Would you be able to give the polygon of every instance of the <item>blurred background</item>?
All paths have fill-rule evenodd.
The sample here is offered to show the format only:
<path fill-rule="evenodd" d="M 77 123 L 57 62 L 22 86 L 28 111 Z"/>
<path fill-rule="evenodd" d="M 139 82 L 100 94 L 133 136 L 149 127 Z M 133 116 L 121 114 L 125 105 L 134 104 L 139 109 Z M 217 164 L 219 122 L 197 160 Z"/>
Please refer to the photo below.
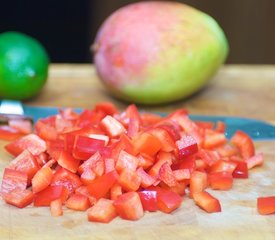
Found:
<path fill-rule="evenodd" d="M 19 0 L 1 1 L 0 16 L 0 32 L 13 30 L 23 32 L 37 38 L 46 48 L 51 58 L 51 61 L 57 63 L 88 63 L 92 61 L 92 56 L 89 49 L 99 27 L 107 16 L 117 9 L 127 4 L 140 1 L 120 0 L 82 0 L 78 1 L 70 0 L 51 0 L 43 1 L 29 0 L 25 1 Z M 275 0 L 233 0 L 229 1 L 213 0 L 179 0 L 178 1 L 191 5 L 209 14 L 216 19 L 223 29 L 229 41 L 230 47 L 230 53 L 226 63 L 261 64 L 271 64 L 275 63 L 275 30 L 274 26 L 275 20 Z"/>

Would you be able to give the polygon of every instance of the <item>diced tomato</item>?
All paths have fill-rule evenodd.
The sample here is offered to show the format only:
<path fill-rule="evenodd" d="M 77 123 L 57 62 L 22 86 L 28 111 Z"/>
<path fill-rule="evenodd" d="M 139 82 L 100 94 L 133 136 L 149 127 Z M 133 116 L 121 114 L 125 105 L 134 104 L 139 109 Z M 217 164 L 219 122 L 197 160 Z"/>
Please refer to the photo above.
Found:
<path fill-rule="evenodd" d="M 25 150 L 9 163 L 8 168 L 14 169 L 27 173 L 28 177 L 29 184 L 32 178 L 39 169 L 39 166 L 35 157 L 27 150 Z"/>
<path fill-rule="evenodd" d="M 141 179 L 137 172 L 127 168 L 126 168 L 120 173 L 118 181 L 120 185 L 121 185 L 124 190 L 129 191 L 137 191 L 139 188 L 141 183 Z"/>
<path fill-rule="evenodd" d="M 33 199 L 33 192 L 28 189 L 23 189 L 15 188 L 15 189 L 4 195 L 4 198 L 5 202 L 11 205 L 15 206 L 19 208 L 23 208 L 27 206 L 32 203 Z"/>
<path fill-rule="evenodd" d="M 198 206 L 204 210 L 209 213 L 220 212 L 221 212 L 221 206 L 219 200 L 212 196 L 212 195 L 205 191 L 201 191 L 201 192 L 194 193 L 193 196 L 195 202 Z"/>
<path fill-rule="evenodd" d="M 82 183 L 78 175 L 75 174 L 71 172 L 64 168 L 60 167 L 54 174 L 52 180 L 51 185 L 58 186 L 63 186 L 66 188 L 71 195 L 75 190 L 75 189 L 82 185 Z"/>
<path fill-rule="evenodd" d="M 142 153 L 147 154 L 151 156 L 153 156 L 161 149 L 162 145 L 162 144 L 158 138 L 157 138 L 153 135 L 147 132 L 142 132 L 142 133 L 136 136 L 133 140 L 134 151 L 137 155 L 137 153 Z"/>
<path fill-rule="evenodd" d="M 1 187 L 1 195 L 4 195 L 14 190 L 15 189 L 19 189 L 23 190 L 27 188 L 28 178 L 28 176 L 26 172 L 23 172 L 15 169 L 5 168 L 4 170 Z"/>
<path fill-rule="evenodd" d="M 75 159 L 71 154 L 63 150 L 64 151 L 61 151 L 57 160 L 58 164 L 62 167 L 74 173 L 76 173 L 80 164 L 80 160 L 79 159 Z"/>
<path fill-rule="evenodd" d="M 108 199 L 100 198 L 93 207 L 90 208 L 87 213 L 88 215 L 88 220 L 92 222 L 96 222 L 107 223 L 113 220 L 117 215 L 116 209 L 113 204 L 113 201 Z"/>
<path fill-rule="evenodd" d="M 130 154 L 123 150 L 122 150 L 119 155 L 117 160 L 116 163 L 115 167 L 118 172 L 120 172 L 126 168 L 130 170 L 135 171 L 137 168 L 139 162 L 138 158 Z"/>
<path fill-rule="evenodd" d="M 9 141 L 13 141 L 19 138 L 20 138 L 26 134 L 23 134 L 22 132 L 15 128 L 10 126 L 5 125 L 1 125 L 3 126 L 0 126 L 0 139 L 3 140 Z"/>
<path fill-rule="evenodd" d="M 155 190 L 145 190 L 138 192 L 144 211 L 154 212 L 158 210 L 157 197 L 157 191 Z"/>
<path fill-rule="evenodd" d="M 263 215 L 274 214 L 275 212 L 275 196 L 269 196 L 265 197 L 258 197 L 257 202 L 257 209 L 259 213 L 259 214 Z"/>
<path fill-rule="evenodd" d="M 116 210 L 116 211 L 121 218 L 128 220 L 137 220 L 141 218 L 144 214 L 144 213 L 141 201 L 138 193 L 136 192 L 128 192 L 121 195 L 115 200 L 113 204 Z"/>
<path fill-rule="evenodd" d="M 53 176 L 53 172 L 51 168 L 49 167 L 44 167 L 39 170 L 38 170 L 32 179 L 32 190 L 35 194 L 36 193 L 41 191 L 50 185 Z"/>
<path fill-rule="evenodd" d="M 256 166 L 262 165 L 264 161 L 263 154 L 264 153 L 259 153 L 255 155 L 246 159 L 245 160 L 245 161 L 247 164 L 248 169 L 250 169 Z"/>
<path fill-rule="evenodd" d="M 91 157 L 91 156 L 97 152 L 98 152 L 102 151 L 105 146 L 105 141 L 84 136 L 79 136 L 81 135 L 77 136 L 74 143 L 73 152 L 73 157 L 77 159 L 86 160 Z"/>
<path fill-rule="evenodd" d="M 12 119 L 8 121 L 8 125 L 11 127 L 16 129 L 20 132 L 24 134 L 30 134 L 32 131 L 32 122 L 30 120 L 18 119 Z"/>
<path fill-rule="evenodd" d="M 28 151 L 34 155 L 38 155 L 41 153 L 46 151 L 47 150 L 46 146 L 46 142 L 35 134 L 29 134 L 6 145 L 5 148 L 8 152 L 15 156 L 17 156 L 21 153 L 26 149 L 28 149 Z"/>
<path fill-rule="evenodd" d="M 101 120 L 101 127 L 106 131 L 109 136 L 113 138 L 118 137 L 122 134 L 127 132 L 126 131 L 126 130 L 122 124 L 117 120 L 111 116 L 109 115 L 108 115 Z"/>
<path fill-rule="evenodd" d="M 95 179 L 92 183 L 87 186 L 89 193 L 97 199 L 99 199 L 103 197 L 109 192 L 111 188 L 117 181 L 119 177 L 116 171 L 115 170 L 110 172 L 109 172 Z"/>
<path fill-rule="evenodd" d="M 165 213 L 170 213 L 177 209 L 181 204 L 182 202 L 182 197 L 178 194 L 172 191 L 167 190 L 157 187 L 157 203 L 159 210 Z"/>
<path fill-rule="evenodd" d="M 72 209 L 78 211 L 84 211 L 88 209 L 91 205 L 88 197 L 80 194 L 74 194 L 70 196 L 65 203 L 66 207 L 70 209 Z"/>
<path fill-rule="evenodd" d="M 192 172 L 190 180 L 190 197 L 193 197 L 194 194 L 200 192 L 204 191 L 208 185 L 208 183 L 207 174 L 205 172 L 195 171 L 193 172 Z"/>
<path fill-rule="evenodd" d="M 222 171 L 224 172 L 214 172 L 209 174 L 208 176 L 209 184 L 212 189 L 219 190 L 228 190 L 232 188 L 233 182 L 233 178 L 231 173 Z"/>
<path fill-rule="evenodd" d="M 60 199 L 62 200 L 62 203 L 64 203 L 68 197 L 68 191 L 64 186 L 60 185 L 55 185 L 57 186 L 49 186 L 43 190 L 35 194 L 34 195 L 33 204 L 38 207 L 39 206 L 50 206 L 50 205 L 53 200 Z"/>
<path fill-rule="evenodd" d="M 239 149 L 241 156 L 245 159 L 247 159 L 251 157 L 255 154 L 255 149 L 254 144 L 250 136 L 244 132 L 239 130 L 235 132 L 235 133 L 231 139 L 231 142 Z"/>
<path fill-rule="evenodd" d="M 59 198 L 57 199 L 56 199 L 52 201 L 51 200 L 50 207 L 51 215 L 55 217 L 60 216 L 64 215 L 63 214 L 62 204 L 62 200 L 63 199 Z"/>
<path fill-rule="evenodd" d="M 198 150 L 198 146 L 196 140 L 190 135 L 184 135 L 180 140 L 176 141 L 176 143 L 178 150 L 178 155 L 180 159 L 182 159 L 196 153 Z"/>

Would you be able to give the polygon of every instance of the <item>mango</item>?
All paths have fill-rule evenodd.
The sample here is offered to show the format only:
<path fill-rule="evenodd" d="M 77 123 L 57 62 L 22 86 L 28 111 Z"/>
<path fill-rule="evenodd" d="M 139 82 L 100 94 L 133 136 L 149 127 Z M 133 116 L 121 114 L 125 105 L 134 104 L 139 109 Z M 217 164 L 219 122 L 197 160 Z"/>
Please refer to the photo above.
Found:
<path fill-rule="evenodd" d="M 94 42 L 92 46 L 94 50 L 94 62 L 97 74 L 104 84 L 117 98 L 139 104 L 163 104 L 186 98 L 204 87 L 225 61 L 229 50 L 227 38 L 218 23 L 210 16 L 203 12 L 185 4 L 177 2 L 155 1 L 147 1 L 127 5 L 115 11 L 103 22 L 98 31 Z"/>

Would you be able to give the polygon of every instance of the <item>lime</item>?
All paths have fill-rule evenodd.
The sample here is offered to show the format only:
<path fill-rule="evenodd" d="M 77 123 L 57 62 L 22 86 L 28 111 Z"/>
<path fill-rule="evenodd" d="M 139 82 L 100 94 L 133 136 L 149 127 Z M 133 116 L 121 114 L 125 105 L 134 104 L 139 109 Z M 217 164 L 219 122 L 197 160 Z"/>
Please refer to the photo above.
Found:
<path fill-rule="evenodd" d="M 0 98 L 3 98 L 21 100 L 28 99 L 38 94 L 46 82 L 48 74 L 49 58 L 47 52 L 40 42 L 29 36 L 19 32 L 5 32 L 0 35 Z"/>

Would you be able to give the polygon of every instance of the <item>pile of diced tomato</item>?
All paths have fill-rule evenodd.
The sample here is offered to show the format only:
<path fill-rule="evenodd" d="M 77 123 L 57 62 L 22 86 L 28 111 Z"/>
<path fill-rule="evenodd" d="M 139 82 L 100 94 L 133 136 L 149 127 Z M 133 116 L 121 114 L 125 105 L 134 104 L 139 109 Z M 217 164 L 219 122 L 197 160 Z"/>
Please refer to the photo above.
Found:
<path fill-rule="evenodd" d="M 1 188 L 1 195 L 5 202 L 20 208 L 30 205 L 37 207 L 48 206 L 53 216 L 60 216 L 66 208 L 78 211 L 86 211 L 88 220 L 98 222 L 109 222 L 117 216 L 129 220 L 139 220 L 146 212 L 161 211 L 165 213 L 171 213 L 180 207 L 184 197 L 192 198 L 197 206 L 209 213 L 222 211 L 220 201 L 207 190 L 231 190 L 234 178 L 248 178 L 248 170 L 263 163 L 263 153 L 255 154 L 255 147 L 250 137 L 242 131 L 237 131 L 233 137 L 228 140 L 225 135 L 226 125 L 222 122 L 195 122 L 190 119 L 185 109 L 180 109 L 166 116 L 162 116 L 145 112 L 139 112 L 135 105 L 129 105 L 123 112 L 119 112 L 117 108 L 111 103 L 99 103 L 92 109 L 87 109 L 78 114 L 69 108 L 60 110 L 59 114 L 35 122 L 33 132 L 30 124 L 20 120 L 12 120 L 9 126 L 0 128 L 0 137 L 11 141 L 5 145 L 5 149 L 15 157 L 4 170 Z M 263 198 L 257 201 L 261 214 L 274 213 L 274 199 Z"/>

